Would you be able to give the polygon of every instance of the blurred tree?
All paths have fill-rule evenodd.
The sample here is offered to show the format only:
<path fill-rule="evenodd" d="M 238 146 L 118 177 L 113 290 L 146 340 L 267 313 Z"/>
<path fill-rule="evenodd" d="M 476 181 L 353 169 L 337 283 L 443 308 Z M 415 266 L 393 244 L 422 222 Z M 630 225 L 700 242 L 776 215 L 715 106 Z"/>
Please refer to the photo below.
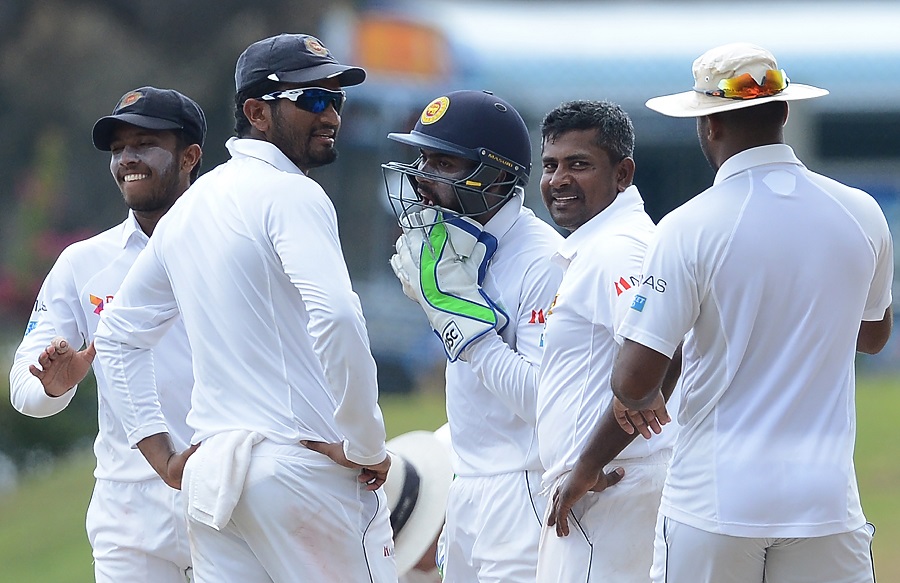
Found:
<path fill-rule="evenodd" d="M 94 120 L 108 113 L 124 92 L 142 85 L 176 88 L 197 100 L 208 114 L 209 132 L 203 167 L 208 169 L 227 158 L 223 143 L 232 133 L 233 66 L 238 55 L 251 42 L 279 32 L 316 32 L 325 12 L 340 6 L 353 6 L 353 2 L 315 2 L 307 0 L 260 0 L 251 4 L 234 0 L 165 0 L 151 3 L 116 0 L 3 0 L 0 4 L 0 127 L 4 127 L 4 138 L 0 143 L 0 206 L 5 209 L 0 219 L 0 316 L 20 329 L 27 319 L 26 307 L 62 246 L 87 234 L 97 233 L 121 220 L 126 209 L 109 174 L 107 157 L 91 147 L 90 132 Z M 42 203 L 33 209 L 38 190 Z M 49 142 L 53 142 L 53 155 L 48 157 Z M 33 242 L 43 241 L 38 254 Z"/>
<path fill-rule="evenodd" d="M 22 415 L 10 406 L 0 407 L 0 452 L 8 456 L 20 467 L 27 467 L 73 451 L 83 449 L 90 444 L 96 436 L 98 429 L 96 395 L 96 382 L 94 376 L 91 372 L 78 386 L 78 393 L 65 410 L 49 418 L 38 419 Z"/>
<path fill-rule="evenodd" d="M 249 43 L 280 32 L 306 32 L 316 34 L 325 11 L 354 5 L 353 1 L 261 0 L 251 3 L 234 0 L 160 0 L 152 3 L 117 0 L 0 0 L 0 125 L 4 133 L 0 145 L 0 301 L 0 339 L 18 338 L 24 330 L 38 287 L 61 250 L 71 242 L 95 234 L 121 221 L 127 210 L 109 173 L 107 154 L 94 150 L 89 133 L 95 120 L 109 113 L 122 94 L 142 85 L 175 88 L 195 98 L 206 111 L 209 127 L 202 168 L 209 169 L 226 159 L 225 140 L 232 135 L 233 70 L 237 57 Z M 76 398 L 65 412 L 46 420 L 26 418 L 8 406 L 0 406 L 0 449 L 21 461 L 38 452 L 55 455 L 91 439 L 97 429 L 95 387 L 92 376 L 83 383 Z"/>

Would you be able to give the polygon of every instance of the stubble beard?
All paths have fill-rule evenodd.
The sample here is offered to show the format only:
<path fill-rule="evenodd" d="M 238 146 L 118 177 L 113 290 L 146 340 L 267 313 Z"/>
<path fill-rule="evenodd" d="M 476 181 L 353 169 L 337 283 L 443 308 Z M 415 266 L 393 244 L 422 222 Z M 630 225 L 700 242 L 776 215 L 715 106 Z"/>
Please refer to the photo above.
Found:
<path fill-rule="evenodd" d="M 299 168 L 304 171 L 330 164 L 336 161 L 338 154 L 336 147 L 316 151 L 313 146 L 313 130 L 309 128 L 307 136 L 301 136 L 299 132 L 286 129 L 287 124 L 278 108 L 272 108 L 272 115 L 273 123 L 268 140 L 277 147 Z"/>
<path fill-rule="evenodd" d="M 166 210 L 171 207 L 175 200 L 183 193 L 179 183 L 181 179 L 177 170 L 176 163 L 180 156 L 176 156 L 171 165 L 165 168 L 163 172 L 159 175 L 159 180 L 156 187 L 150 195 L 140 200 L 130 201 L 125 197 L 126 204 L 133 212 L 150 213 Z"/>

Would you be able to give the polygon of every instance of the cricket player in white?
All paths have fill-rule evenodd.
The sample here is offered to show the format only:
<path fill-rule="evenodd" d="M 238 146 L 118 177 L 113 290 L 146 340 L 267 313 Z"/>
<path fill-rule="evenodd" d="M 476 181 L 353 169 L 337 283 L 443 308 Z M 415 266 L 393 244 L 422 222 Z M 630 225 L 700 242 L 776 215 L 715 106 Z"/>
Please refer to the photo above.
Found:
<path fill-rule="evenodd" d="M 334 207 L 322 188 L 305 174 L 312 168 L 333 162 L 344 94 L 342 87 L 363 82 L 364 70 L 339 64 L 317 38 L 300 34 L 283 34 L 253 43 L 238 59 L 235 76 L 237 135 L 226 143 L 232 158 L 201 178 L 164 221 L 122 285 L 113 308 L 104 312 L 96 339 L 98 357 L 111 384 L 130 444 L 137 446 L 160 475 L 173 487 L 184 485 L 195 577 L 198 582 L 397 582 L 387 507 L 381 489 L 389 466 L 382 415 L 377 403 L 376 376 L 358 296 L 353 292 L 341 250 Z M 191 448 L 177 454 L 160 411 L 162 399 L 148 370 L 153 363 L 149 347 L 155 345 L 180 313 L 193 349 L 195 383 L 188 423 L 194 431 Z"/>
<path fill-rule="evenodd" d="M 545 116 L 542 125 L 542 163 L 541 190 L 544 202 L 557 225 L 571 231 L 552 258 L 565 272 L 551 310 L 547 314 L 537 413 L 538 444 L 545 471 L 542 484 L 551 493 L 574 467 L 592 432 L 614 399 L 609 383 L 620 340 L 616 332 L 642 281 L 641 268 L 644 253 L 655 227 L 633 182 L 635 164 L 633 159 L 634 131 L 628 115 L 618 106 L 609 102 L 575 101 L 562 104 Z M 652 561 L 654 527 L 676 427 L 670 423 L 657 439 L 632 441 L 612 462 L 625 470 L 619 485 L 602 493 L 588 493 L 572 510 L 572 519 L 578 525 L 568 537 L 559 537 L 553 527 L 545 526 L 541 538 L 537 580 L 541 582 L 646 582 Z M 665 388 L 674 389 L 674 381 Z"/>
<path fill-rule="evenodd" d="M 717 172 L 713 186 L 661 220 L 646 257 L 643 274 L 668 282 L 664 292 L 643 284 L 620 330 L 626 340 L 613 371 L 612 389 L 626 408 L 667 416 L 656 386 L 670 355 L 686 331 L 681 428 L 662 498 L 651 577 L 656 583 L 873 583 L 874 575 L 870 546 L 873 532 L 861 509 L 853 464 L 855 428 L 854 359 L 857 351 L 876 353 L 887 343 L 892 326 L 891 293 L 894 253 L 886 219 L 875 200 L 866 193 L 809 171 L 782 140 L 788 101 L 823 96 L 828 91 L 791 82 L 767 49 L 739 42 L 712 49 L 694 61 L 694 90 L 648 101 L 649 108 L 675 117 L 696 117 L 701 148 Z"/>
<path fill-rule="evenodd" d="M 10 395 L 14 408 L 32 417 L 46 417 L 62 411 L 74 398 L 77 383 L 85 377 L 94 358 L 93 337 L 101 315 L 114 300 L 117 289 L 159 221 L 198 174 L 207 121 L 197 103 L 175 91 L 144 87 L 125 93 L 110 116 L 99 119 L 93 130 L 93 143 L 100 151 L 111 151 L 110 169 L 130 210 L 124 223 L 65 249 L 43 283 L 26 335 L 18 348 L 10 374 Z M 98 396 L 98 434 L 94 443 L 96 483 L 87 513 L 87 532 L 93 551 L 96 582 L 184 583 L 190 575 L 189 547 L 180 493 L 165 484 L 137 451 L 131 449 L 119 419 L 110 406 L 110 382 L 100 367 L 94 366 Z M 180 448 L 188 445 L 191 434 L 185 422 L 193 382 L 190 348 L 182 321 L 177 320 L 153 350 L 152 374 L 156 377 L 164 405 L 161 412 L 171 428 L 173 439 Z"/>
<path fill-rule="evenodd" d="M 531 163 L 529 136 L 523 120 L 509 103 L 485 91 L 455 91 L 431 101 L 410 134 L 390 134 L 389 138 L 420 148 L 420 157 L 414 164 L 387 163 L 384 169 L 403 173 L 402 187 L 414 186 L 411 196 L 395 191 L 391 197 L 404 228 L 392 264 L 408 295 L 419 302 L 444 345 L 449 361 L 446 371 L 446 401 L 452 444 L 457 456 L 457 476 L 451 487 L 447 513 L 444 581 L 452 583 L 534 581 L 540 528 L 545 503 L 539 495 L 541 469 L 535 433 L 536 395 L 544 318 L 560 280 L 560 272 L 549 260 L 562 238 L 522 204 Z M 453 302 L 459 297 L 485 314 L 483 319 Z M 471 254 L 465 241 L 466 234 L 479 242 Z M 446 247 L 440 247 L 445 229 L 450 240 Z M 435 265 L 429 259 L 437 252 Z"/>

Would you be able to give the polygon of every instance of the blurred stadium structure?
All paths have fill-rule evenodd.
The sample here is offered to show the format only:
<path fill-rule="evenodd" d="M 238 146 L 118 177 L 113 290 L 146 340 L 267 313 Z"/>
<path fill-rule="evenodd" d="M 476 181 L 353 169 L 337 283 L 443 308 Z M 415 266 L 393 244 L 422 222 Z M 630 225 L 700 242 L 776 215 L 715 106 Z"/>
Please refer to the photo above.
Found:
<path fill-rule="evenodd" d="M 534 133 L 534 161 L 527 199 L 529 206 L 546 218 L 537 187 L 540 172 L 539 125 L 544 113 L 564 100 L 580 98 L 607 99 L 620 103 L 632 116 L 637 131 L 636 182 L 644 195 L 650 215 L 656 219 L 711 184 L 713 175 L 698 147 L 693 120 L 668 119 L 643 107 L 649 97 L 687 90 L 692 85 L 691 62 L 708 48 L 729 42 L 750 41 L 772 50 L 791 79 L 828 88 L 832 94 L 822 99 L 792 104 L 786 139 L 810 168 L 868 191 L 881 203 L 896 233 L 900 231 L 900 36 L 895 31 L 900 19 L 900 4 L 880 2 L 769 2 L 740 3 L 700 2 L 615 3 L 577 2 L 531 3 L 436 0 L 377 3 L 377 7 L 354 14 L 335 11 L 325 20 L 322 34 L 344 59 L 366 66 L 370 80 L 353 93 L 345 119 L 341 175 L 349 184 L 335 189 L 361 205 L 360 187 L 383 201 L 384 193 L 373 193 L 377 163 L 389 159 L 413 159 L 416 153 L 383 139 L 388 131 L 408 131 L 423 106 L 440 93 L 461 88 L 489 89 L 515 104 Z M 374 347 L 384 360 L 409 357 L 406 347 L 397 344 L 397 353 L 379 342 L 380 336 L 402 338 L 394 319 L 409 312 L 385 300 L 400 293 L 382 280 L 393 278 L 385 267 L 394 234 L 391 214 L 356 209 L 370 221 L 362 241 L 385 241 L 368 247 L 372 257 L 356 258 L 357 280 L 370 321 Z M 896 368 L 900 362 L 898 335 L 881 355 L 864 360 L 866 367 Z M 802 298 L 803 289 L 785 290 Z"/>
<path fill-rule="evenodd" d="M 387 204 L 380 164 L 388 160 L 412 160 L 417 153 L 385 138 L 388 132 L 409 130 L 425 104 L 442 93 L 462 88 L 491 90 L 516 105 L 533 131 L 535 161 L 525 203 L 546 218 L 538 191 L 540 121 L 545 112 L 569 98 L 608 99 L 621 103 L 634 119 L 638 141 L 636 181 L 655 220 L 708 185 L 714 176 L 698 148 L 693 121 L 666 118 L 643 107 L 647 98 L 691 87 L 691 61 L 711 46 L 736 41 L 751 41 L 771 49 L 791 79 L 828 88 L 829 97 L 793 105 L 787 138 L 810 168 L 866 190 L 878 199 L 895 228 L 900 224 L 900 87 L 900 4 L 892 1 L 665 2 L 410 0 L 338 0 L 328 3 L 272 1 L 254 8 L 229 0 L 218 5 L 235 15 L 210 17 L 200 48 L 184 30 L 203 16 L 174 16 L 181 3 L 129 7 L 128 19 L 115 21 L 123 5 L 105 1 L 49 2 L 67 15 L 16 0 L 0 10 L 0 30 L 35 38 L 0 56 L 0 121 L 15 136 L 0 148 L 0 158 L 15 161 L 14 173 L 0 185 L 0 200 L 9 210 L 0 219 L 0 309 L 6 329 L 21 334 L 36 287 L 63 244 L 116 224 L 124 214 L 103 159 L 88 142 L 90 125 L 127 89 L 147 83 L 178 88 L 194 96 L 206 108 L 211 128 L 203 169 L 225 160 L 223 143 L 230 133 L 230 82 L 235 57 L 251 41 L 286 30 L 317 33 L 340 60 L 364 66 L 369 72 L 368 82 L 350 89 L 341 132 L 339 162 L 314 173 L 335 201 L 350 271 L 364 307 L 384 391 L 407 391 L 442 363 L 441 351 L 419 310 L 408 304 L 387 265 L 398 230 Z M 882 355 L 863 361 L 865 367 L 898 368 L 900 344 L 896 337 Z M 178 24 L 167 51 L 146 51 L 140 44 Z M 53 81 L 32 73 L 45 65 L 52 74 L 64 66 L 65 80 L 54 93 L 45 90 Z M 30 278 L 28 286 L 13 286 L 10 265 Z M 142 39 L 125 25 L 150 27 Z M 203 1 L 192 5 L 207 11 L 212 3 Z M 33 238 L 29 230 L 52 226 Z M 3 16 L 22 17 L 15 27 Z M 13 73 L 29 73 L 27 85 Z"/>

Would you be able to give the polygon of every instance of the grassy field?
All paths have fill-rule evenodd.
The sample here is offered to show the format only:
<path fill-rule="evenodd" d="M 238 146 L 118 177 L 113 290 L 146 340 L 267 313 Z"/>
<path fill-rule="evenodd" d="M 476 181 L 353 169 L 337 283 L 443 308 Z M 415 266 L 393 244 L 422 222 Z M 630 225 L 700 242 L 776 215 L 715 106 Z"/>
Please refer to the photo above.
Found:
<path fill-rule="evenodd" d="M 92 581 L 91 555 L 84 531 L 84 515 L 92 486 L 91 470 L 94 462 L 87 451 L 60 464 L 52 471 L 27 477 L 15 492 L 0 496 L 0 578 L 4 581 L 27 581 L 31 583 L 87 583 Z M 900 462 L 890 444 L 896 442 L 895 417 L 900 408 L 900 379 L 861 381 L 858 393 L 858 434 L 856 460 L 864 508 L 868 517 L 877 527 L 874 549 L 879 581 L 900 581 L 900 557 L 895 552 L 900 546 Z M 435 429 L 445 421 L 442 395 L 432 393 L 408 397 L 390 395 L 383 398 L 382 403 L 389 437 L 415 429 Z"/>
<path fill-rule="evenodd" d="M 873 546 L 878 581 L 891 582 L 900 581 L 900 554 L 896 553 L 900 546 L 900 465 L 895 444 L 897 444 L 896 417 L 900 409 L 900 378 L 860 382 L 857 395 L 858 425 L 855 460 L 863 508 L 867 517 L 877 528 Z"/>
<path fill-rule="evenodd" d="M 53 471 L 38 473 L 23 480 L 15 492 L 0 495 L 0 581 L 38 583 L 88 583 L 94 580 L 91 552 L 84 529 L 84 517 L 93 486 L 92 472 L 94 464 L 92 453 L 87 451 L 66 460 L 55 467 Z M 416 429 L 436 429 L 446 421 L 443 394 L 432 393 L 409 396 L 387 395 L 381 399 L 388 436 L 392 437 Z"/>

